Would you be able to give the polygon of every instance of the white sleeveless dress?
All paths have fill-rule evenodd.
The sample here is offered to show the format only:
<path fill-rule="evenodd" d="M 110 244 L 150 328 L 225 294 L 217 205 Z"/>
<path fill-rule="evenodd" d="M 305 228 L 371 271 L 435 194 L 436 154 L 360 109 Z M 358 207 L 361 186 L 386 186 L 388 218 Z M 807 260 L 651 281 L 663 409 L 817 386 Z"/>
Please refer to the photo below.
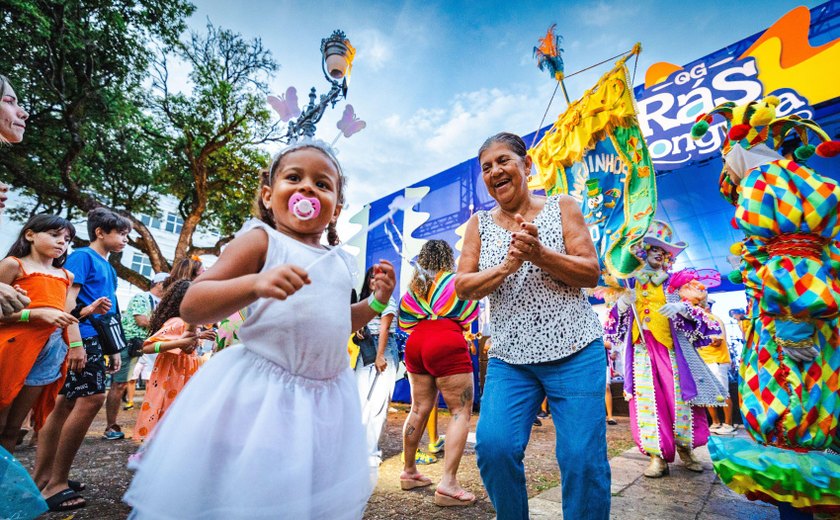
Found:
<path fill-rule="evenodd" d="M 263 298 L 249 306 L 249 314 L 239 333 L 244 345 L 232 346 L 210 359 L 188 383 L 156 429 L 124 500 L 134 508 L 131 518 L 156 519 L 360 519 L 371 492 L 364 433 L 355 379 L 347 361 L 346 340 L 351 332 L 350 295 L 353 284 L 352 260 L 342 250 L 314 266 L 308 274 L 312 282 L 284 301 Z M 264 271 L 288 262 L 304 267 L 328 251 L 303 244 L 253 219 L 239 233 L 258 227 L 265 230 L 269 238 Z"/>

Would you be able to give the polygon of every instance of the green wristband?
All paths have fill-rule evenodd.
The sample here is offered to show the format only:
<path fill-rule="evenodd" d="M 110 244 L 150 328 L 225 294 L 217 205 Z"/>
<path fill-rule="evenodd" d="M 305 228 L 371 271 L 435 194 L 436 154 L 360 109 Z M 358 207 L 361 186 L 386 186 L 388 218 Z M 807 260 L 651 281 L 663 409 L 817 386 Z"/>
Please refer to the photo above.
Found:
<path fill-rule="evenodd" d="M 383 303 L 379 301 L 375 298 L 374 294 L 371 294 L 368 299 L 368 304 L 373 311 L 377 314 L 381 314 L 387 307 L 387 303 Z"/>
<path fill-rule="evenodd" d="M 30 312 L 32 312 L 28 309 L 24 309 L 26 310 L 21 311 L 21 316 L 20 314 L 19 321 L 22 322 L 29 322 L 30 316 Z"/>
<path fill-rule="evenodd" d="M 160 352 L 161 344 L 163 343 L 159 342 L 155 342 L 154 345 L 154 351 L 155 353 L 159 353 Z"/>
<path fill-rule="evenodd" d="M 71 349 L 81 347 L 85 346 L 84 345 L 82 341 L 76 341 L 74 342 L 70 342 L 69 344 L 69 348 Z"/>

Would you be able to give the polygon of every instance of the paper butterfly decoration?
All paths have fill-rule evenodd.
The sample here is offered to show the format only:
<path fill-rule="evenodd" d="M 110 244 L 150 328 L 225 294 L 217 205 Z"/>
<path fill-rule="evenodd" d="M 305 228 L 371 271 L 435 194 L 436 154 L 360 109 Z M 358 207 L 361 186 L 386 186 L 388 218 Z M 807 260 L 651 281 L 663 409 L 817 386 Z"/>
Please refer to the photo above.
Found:
<path fill-rule="evenodd" d="M 345 108 L 341 119 L 336 126 L 343 134 L 347 138 L 360 131 L 366 127 L 366 122 L 357 118 L 352 105 L 348 104 Z"/>
<path fill-rule="evenodd" d="M 301 114 L 301 110 L 298 105 L 298 100 L 295 87 L 289 87 L 286 91 L 285 95 L 280 95 L 280 97 L 268 96 L 268 101 L 274 110 L 279 114 L 282 121 L 287 122 L 292 119 L 297 117 Z"/>
<path fill-rule="evenodd" d="M 533 54 L 537 61 L 538 66 L 540 70 L 547 70 L 552 77 L 558 81 L 563 79 L 564 73 L 564 64 L 561 55 L 563 49 L 559 47 L 563 37 L 554 34 L 556 24 L 553 24 L 542 39 L 538 40 L 539 46 L 533 48 Z"/>

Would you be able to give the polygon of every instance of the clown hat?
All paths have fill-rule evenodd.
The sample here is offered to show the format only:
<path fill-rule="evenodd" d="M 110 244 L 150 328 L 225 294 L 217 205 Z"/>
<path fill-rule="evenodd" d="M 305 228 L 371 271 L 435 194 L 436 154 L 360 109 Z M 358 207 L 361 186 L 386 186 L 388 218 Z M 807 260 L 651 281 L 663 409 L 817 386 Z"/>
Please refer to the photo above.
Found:
<path fill-rule="evenodd" d="M 832 140 L 814 121 L 801 118 L 795 114 L 776 118 L 776 109 L 781 102 L 776 96 L 769 96 L 759 101 L 752 101 L 738 106 L 733 102 L 724 102 L 705 114 L 699 115 L 691 130 L 691 134 L 694 139 L 698 139 L 707 133 L 716 113 L 726 119 L 728 130 L 721 149 L 725 156 L 737 143 L 747 150 L 765 143 L 770 149 L 779 150 L 789 133 L 795 131 L 799 136 L 803 144 L 794 151 L 796 161 L 802 163 L 815 153 L 822 157 L 832 157 L 840 155 L 840 142 Z M 809 130 L 818 137 L 820 142 L 818 146 L 809 145 L 807 133 Z"/>
<path fill-rule="evenodd" d="M 650 225 L 643 239 L 644 243 L 650 246 L 659 247 L 675 257 L 683 251 L 688 245 L 683 242 L 674 242 L 673 230 L 667 223 L 657 220 L 653 220 Z"/>
<path fill-rule="evenodd" d="M 587 193 L 588 197 L 594 197 L 598 195 L 601 191 L 599 183 L 599 179 L 595 178 L 589 178 L 585 184 L 587 189 Z"/>

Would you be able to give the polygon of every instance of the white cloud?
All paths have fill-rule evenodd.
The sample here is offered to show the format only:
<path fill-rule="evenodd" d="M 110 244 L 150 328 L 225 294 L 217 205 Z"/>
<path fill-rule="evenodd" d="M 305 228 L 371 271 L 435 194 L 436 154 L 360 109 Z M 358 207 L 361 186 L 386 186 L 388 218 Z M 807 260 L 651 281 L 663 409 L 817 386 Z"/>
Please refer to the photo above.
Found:
<path fill-rule="evenodd" d="M 363 205 L 438 173 L 473 157 L 483 140 L 494 133 L 505 130 L 525 134 L 534 131 L 549 99 L 553 85 L 547 81 L 538 88 L 517 85 L 512 89 L 482 89 L 458 94 L 443 107 L 425 107 L 405 116 L 393 114 L 370 123 L 367 129 L 348 141 L 339 142 L 338 146 L 342 149 L 339 157 L 350 178 L 348 190 L 348 206 L 340 219 L 344 222 L 361 209 Z M 549 123 L 566 107 L 556 99 L 545 123 Z"/>
<path fill-rule="evenodd" d="M 358 32 L 358 36 L 354 34 L 354 45 L 357 49 L 357 59 L 362 62 L 373 71 L 378 71 L 384 68 L 391 62 L 393 55 L 394 43 L 382 33 L 374 28 Z"/>

